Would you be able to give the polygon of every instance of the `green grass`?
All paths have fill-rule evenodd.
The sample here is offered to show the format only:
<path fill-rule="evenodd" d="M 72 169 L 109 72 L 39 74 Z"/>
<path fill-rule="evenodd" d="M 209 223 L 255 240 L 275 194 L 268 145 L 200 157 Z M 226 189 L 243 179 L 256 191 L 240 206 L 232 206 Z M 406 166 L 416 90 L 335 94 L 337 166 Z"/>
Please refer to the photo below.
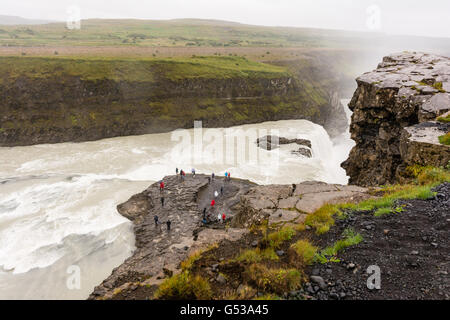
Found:
<path fill-rule="evenodd" d="M 175 81 L 183 79 L 201 78 L 212 79 L 241 78 L 261 78 L 284 77 L 290 75 L 285 68 L 267 64 L 251 61 L 243 57 L 225 57 L 210 56 L 206 57 L 164 59 L 144 58 L 86 58 L 42 57 L 0 57 L 0 74 L 12 79 L 24 76 L 35 79 L 44 78 L 57 78 L 62 82 L 66 76 L 79 77 L 83 80 L 96 80 L 109 79 L 117 81 L 146 82 L 153 82 L 160 77 Z"/>
<path fill-rule="evenodd" d="M 275 261 L 279 260 L 279 258 L 275 252 L 276 251 L 272 248 L 267 248 L 263 250 L 262 250 L 258 248 L 254 249 L 249 249 L 242 252 L 239 256 L 232 260 L 238 262 L 255 263 L 260 262 L 264 260 L 270 260 Z"/>
<path fill-rule="evenodd" d="M 203 278 L 199 276 L 192 276 L 187 270 L 177 275 L 171 277 L 167 279 L 160 285 L 155 294 L 156 299 L 171 300 L 209 300 L 212 296 L 212 291 L 208 281 Z"/>
<path fill-rule="evenodd" d="M 420 199 L 425 200 L 434 197 L 435 193 L 430 190 L 434 187 L 445 182 L 450 182 L 450 169 L 430 167 L 413 166 L 407 168 L 407 172 L 416 180 L 411 184 L 387 186 L 382 189 L 383 196 L 373 198 L 357 203 L 348 203 L 332 205 L 326 204 L 315 212 L 311 214 L 306 218 L 305 225 L 314 228 L 317 234 L 322 234 L 328 232 L 330 228 L 335 222 L 334 217 L 345 218 L 346 211 L 367 212 L 373 211 L 375 216 L 382 216 L 386 214 L 402 212 L 403 208 L 396 205 L 396 200 L 401 200 Z"/>
<path fill-rule="evenodd" d="M 178 20 L 145 20 L 123 19 L 110 20 L 106 19 L 90 19 L 81 21 L 81 30 L 68 30 L 65 23 L 54 23 L 42 25 L 16 26 L 1 26 L 0 45 L 20 46 L 123 46 L 156 47 L 160 46 L 169 47 L 281 47 L 336 47 L 347 48 L 360 42 L 371 43 L 365 39 L 365 35 L 357 32 L 296 28 L 286 28 L 255 26 L 219 21 L 186 19 Z M 265 55 L 272 55 L 264 50 Z"/>
<path fill-rule="evenodd" d="M 252 264 L 245 273 L 247 278 L 256 285 L 257 288 L 266 292 L 269 292 L 277 294 L 282 294 L 300 288 L 304 278 L 303 274 L 299 270 L 291 268 L 292 269 L 274 268 L 272 269 L 260 264 Z"/>
<path fill-rule="evenodd" d="M 346 229 L 343 234 L 343 239 L 339 240 L 332 246 L 325 248 L 315 255 L 314 260 L 322 264 L 330 262 L 338 262 L 337 254 L 343 250 L 349 247 L 354 246 L 360 243 L 364 239 L 361 235 L 356 233 L 351 229 Z"/>
<path fill-rule="evenodd" d="M 439 137 L 439 142 L 442 144 L 446 145 L 450 145 L 450 133 L 446 133 L 448 134 Z"/>
<path fill-rule="evenodd" d="M 300 240 L 295 243 L 291 245 L 291 247 L 301 259 L 304 265 L 310 265 L 313 261 L 318 249 L 318 248 L 312 245 L 309 241 L 305 240 Z"/>
<path fill-rule="evenodd" d="M 269 234 L 268 237 L 269 243 L 271 248 L 279 248 L 285 241 L 289 241 L 296 233 L 296 232 L 293 227 L 289 226 L 284 226 L 279 230 L 275 232 Z"/>
<path fill-rule="evenodd" d="M 449 123 L 450 121 L 450 114 L 446 115 L 448 116 L 442 117 L 438 117 L 437 121 L 438 120 L 440 122 L 445 123 Z"/>

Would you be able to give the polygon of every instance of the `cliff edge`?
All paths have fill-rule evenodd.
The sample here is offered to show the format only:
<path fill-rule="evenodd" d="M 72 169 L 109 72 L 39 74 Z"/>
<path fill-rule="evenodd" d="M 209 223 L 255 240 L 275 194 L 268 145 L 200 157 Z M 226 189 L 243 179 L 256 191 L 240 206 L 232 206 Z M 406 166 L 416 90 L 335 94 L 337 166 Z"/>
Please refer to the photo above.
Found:
<path fill-rule="evenodd" d="M 417 165 L 446 166 L 450 160 L 450 147 L 440 143 L 439 138 L 449 132 L 449 122 L 438 123 L 437 118 L 450 111 L 450 58 L 424 53 L 401 53 L 385 57 L 376 70 L 364 74 L 357 79 L 358 87 L 349 106 L 353 113 L 350 131 L 356 143 L 347 161 L 342 165 L 350 177 L 350 183 L 365 186 L 370 186 L 401 182 L 408 166 Z"/>

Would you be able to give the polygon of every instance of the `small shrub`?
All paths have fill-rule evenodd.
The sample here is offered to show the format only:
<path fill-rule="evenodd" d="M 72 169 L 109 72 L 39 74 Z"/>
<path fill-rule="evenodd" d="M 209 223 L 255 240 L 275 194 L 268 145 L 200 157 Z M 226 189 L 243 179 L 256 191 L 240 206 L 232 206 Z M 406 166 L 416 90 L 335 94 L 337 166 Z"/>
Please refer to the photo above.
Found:
<path fill-rule="evenodd" d="M 296 233 L 296 231 L 290 226 L 283 226 L 279 231 L 271 233 L 268 236 L 270 247 L 274 248 L 278 248 L 282 243 L 291 239 Z"/>
<path fill-rule="evenodd" d="M 437 121 L 444 123 L 449 123 L 450 121 L 450 114 L 448 114 L 448 115 L 440 117 L 438 117 Z"/>
<path fill-rule="evenodd" d="M 336 205 L 326 204 L 312 214 L 308 215 L 305 221 L 305 224 L 315 229 L 317 234 L 322 234 L 328 232 L 330 228 L 334 223 L 333 215 L 340 211 Z"/>
<path fill-rule="evenodd" d="M 195 262 L 200 259 L 202 252 L 203 251 L 197 251 L 192 254 L 185 260 L 180 263 L 180 266 L 183 271 L 190 270 Z"/>
<path fill-rule="evenodd" d="M 439 136 L 439 142 L 442 144 L 446 145 L 450 145 L 450 133 L 445 134 L 447 135 Z"/>
<path fill-rule="evenodd" d="M 299 270 L 295 269 L 270 269 L 265 266 L 258 264 L 252 264 L 246 272 L 247 277 L 261 290 L 272 292 L 280 294 L 294 290 L 298 289 L 301 285 L 303 281 L 304 276 Z"/>
<path fill-rule="evenodd" d="M 211 299 L 212 295 L 212 291 L 208 281 L 203 278 L 199 276 L 193 276 L 187 271 L 183 272 L 167 279 L 160 285 L 154 296 L 158 299 L 169 300 L 204 300 Z"/>
<path fill-rule="evenodd" d="M 246 250 L 240 254 L 237 258 L 234 259 L 234 261 L 241 262 L 253 263 L 260 262 L 264 260 L 271 260 L 275 261 L 280 259 L 279 258 L 275 252 L 276 251 L 272 248 L 267 248 L 263 250 L 256 248 L 257 249 L 252 249 Z"/>
<path fill-rule="evenodd" d="M 291 246 L 291 247 L 302 261 L 304 265 L 310 265 L 313 261 L 318 249 L 318 248 L 312 245 L 309 241 L 305 240 L 299 240 Z"/>

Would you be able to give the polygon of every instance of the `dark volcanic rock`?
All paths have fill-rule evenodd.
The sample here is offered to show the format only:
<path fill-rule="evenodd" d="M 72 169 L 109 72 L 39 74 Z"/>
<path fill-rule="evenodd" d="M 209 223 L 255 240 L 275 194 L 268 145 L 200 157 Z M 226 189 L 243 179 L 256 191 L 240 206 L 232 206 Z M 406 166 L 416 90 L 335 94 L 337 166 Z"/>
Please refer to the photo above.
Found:
<path fill-rule="evenodd" d="M 418 124 L 431 121 L 450 110 L 450 95 L 447 91 L 450 86 L 450 58 L 422 53 L 403 53 L 385 57 L 376 70 L 366 73 L 357 79 L 358 87 L 349 106 L 353 112 L 351 128 L 352 138 L 356 143 L 348 159 L 343 165 L 350 177 L 350 183 L 360 185 L 379 185 L 398 182 L 406 166 L 415 163 L 417 158 L 428 158 L 427 164 L 436 166 L 445 165 L 449 160 L 448 153 L 449 147 L 440 145 L 436 135 L 424 127 L 408 128 Z M 419 135 L 424 136 L 418 139 L 418 135 L 411 132 L 420 130 Z M 440 154 L 440 156 L 429 157 L 432 154 Z"/>
<path fill-rule="evenodd" d="M 249 231 L 237 228 L 225 229 L 225 225 L 216 221 L 217 213 L 227 213 L 227 219 L 233 219 L 235 214 L 234 206 L 239 203 L 241 196 L 247 192 L 254 184 L 248 181 L 235 179 L 225 182 L 223 178 L 217 178 L 212 182 L 208 184 L 208 177 L 204 175 L 197 175 L 193 177 L 189 174 L 183 182 L 179 176 L 170 176 L 163 179 L 166 185 L 163 194 L 159 189 L 159 183 L 155 183 L 143 192 L 130 198 L 127 202 L 118 206 L 119 213 L 133 222 L 136 241 L 136 249 L 131 257 L 113 271 L 111 275 L 95 288 L 89 299 L 96 299 L 113 298 L 115 291 L 127 290 L 131 285 L 150 286 L 158 285 L 164 278 L 179 272 L 179 263 L 196 251 L 223 240 L 237 240 Z M 210 202 L 214 192 L 224 186 L 224 194 L 216 199 L 216 204 L 214 208 L 210 209 Z M 208 222 L 206 226 L 202 224 L 202 213 L 205 206 L 207 210 Z M 167 230 L 166 223 L 169 219 L 171 223 L 171 231 Z M 160 201 L 162 195 L 166 200 L 163 208 Z M 154 220 L 156 214 L 160 221 L 156 227 Z"/>
<path fill-rule="evenodd" d="M 304 139 L 289 139 L 284 137 L 272 136 L 264 136 L 266 137 L 259 138 L 256 142 L 259 147 L 265 150 L 272 150 L 277 148 L 281 145 L 296 144 L 301 146 L 299 149 L 292 150 L 292 154 L 296 154 L 297 155 L 306 157 L 311 158 L 312 156 L 311 147 L 312 149 L 311 141 Z"/>

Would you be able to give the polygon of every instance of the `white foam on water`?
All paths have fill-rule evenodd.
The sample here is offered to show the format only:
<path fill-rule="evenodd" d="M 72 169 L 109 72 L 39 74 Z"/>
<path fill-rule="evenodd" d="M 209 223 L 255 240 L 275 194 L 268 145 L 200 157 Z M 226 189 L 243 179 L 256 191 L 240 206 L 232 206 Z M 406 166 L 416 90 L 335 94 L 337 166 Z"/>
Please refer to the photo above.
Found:
<path fill-rule="evenodd" d="M 223 175 L 225 171 L 230 171 L 233 177 L 248 179 L 261 184 L 288 184 L 311 180 L 347 184 L 348 178 L 339 164 L 348 156 L 352 143 L 348 135 L 343 135 L 333 143 L 324 128 L 304 120 L 288 120 L 235 127 L 242 130 L 257 129 L 259 136 L 277 133 L 280 137 L 309 139 L 312 144 L 312 159 L 291 154 L 299 145 L 284 145 L 275 151 L 268 151 L 257 148 L 260 156 L 254 161 L 227 163 L 214 154 L 215 141 L 205 142 L 204 163 L 196 163 L 188 153 L 176 151 L 178 146 L 176 141 L 172 141 L 172 133 L 116 138 L 84 143 L 69 143 L 0 149 L 0 232 L 0 299 L 84 299 L 92 292 L 93 288 L 109 275 L 111 271 L 131 255 L 134 248 L 134 237 L 131 223 L 117 213 L 116 206 L 147 187 L 151 183 L 175 172 L 175 166 L 189 173 L 192 167 L 199 173 Z M 68 267 L 74 264 L 81 267 L 83 287 L 79 290 L 69 290 L 66 285 Z M 216 129 L 222 137 L 229 133 L 230 129 Z M 253 147 L 256 141 L 248 141 Z M 188 130 L 189 135 L 193 135 L 193 130 Z M 273 156 L 273 152 L 277 152 L 278 158 Z"/>

